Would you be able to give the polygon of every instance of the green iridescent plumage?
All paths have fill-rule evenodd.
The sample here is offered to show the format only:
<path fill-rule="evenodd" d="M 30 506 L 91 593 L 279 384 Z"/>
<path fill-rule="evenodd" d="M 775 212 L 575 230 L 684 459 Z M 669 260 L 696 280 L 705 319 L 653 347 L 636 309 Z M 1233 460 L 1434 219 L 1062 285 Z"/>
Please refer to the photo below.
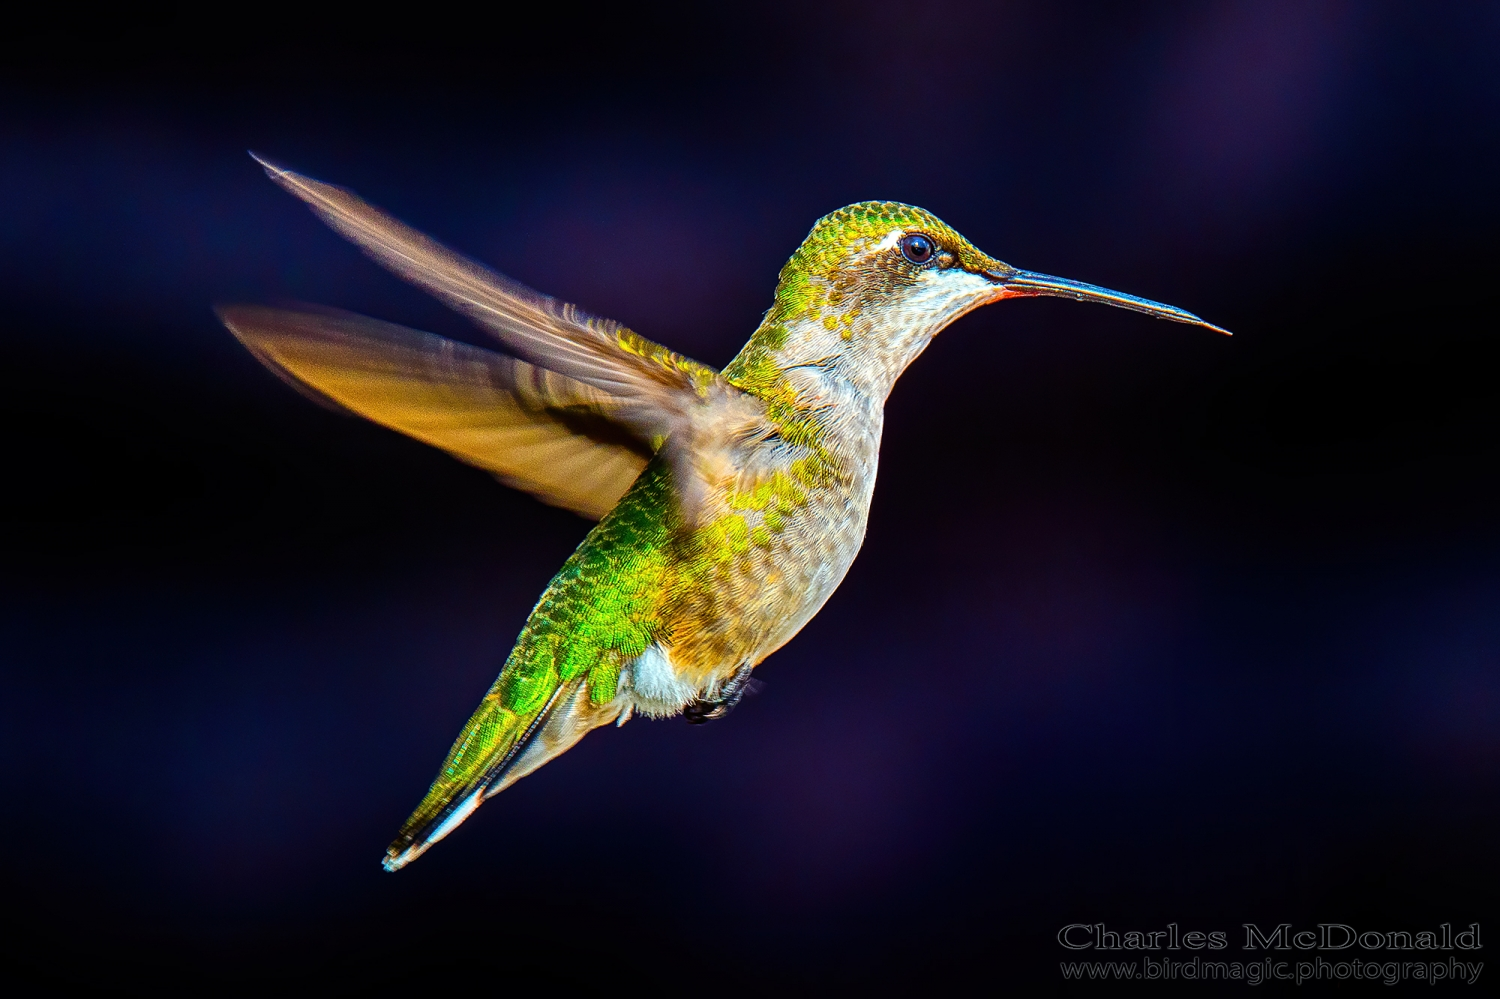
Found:
<path fill-rule="evenodd" d="M 658 635 L 671 521 L 675 513 L 667 470 L 658 462 L 649 468 L 609 515 L 594 527 L 546 588 L 522 630 L 502 670 L 460 734 L 426 796 L 405 825 L 397 842 L 407 840 L 455 800 L 489 783 L 516 752 L 520 740 L 556 693 L 567 684 L 582 683 L 592 704 L 603 705 L 615 699 L 622 665 L 638 657 Z"/>
<path fill-rule="evenodd" d="M 601 520 L 546 587 L 497 678 L 461 731 L 426 795 L 385 855 L 388 870 L 403 867 L 461 823 L 484 800 L 564 752 L 591 729 L 641 713 L 702 721 L 722 716 L 738 700 L 754 667 L 797 633 L 838 586 L 862 543 L 876 474 L 884 401 L 896 379 L 942 328 L 973 308 L 1011 296 L 1049 294 L 1098 301 L 1207 326 L 1183 311 L 1075 282 L 1017 270 L 979 251 L 925 210 L 887 201 L 854 204 L 820 219 L 780 273 L 773 304 L 743 350 L 719 373 L 615 324 L 538 294 L 459 256 L 344 191 L 263 162 L 270 176 L 385 267 L 463 311 L 517 356 L 510 357 L 358 316 L 246 307 L 221 309 L 225 323 L 268 367 L 321 398 L 444 449 L 545 500 Z"/>

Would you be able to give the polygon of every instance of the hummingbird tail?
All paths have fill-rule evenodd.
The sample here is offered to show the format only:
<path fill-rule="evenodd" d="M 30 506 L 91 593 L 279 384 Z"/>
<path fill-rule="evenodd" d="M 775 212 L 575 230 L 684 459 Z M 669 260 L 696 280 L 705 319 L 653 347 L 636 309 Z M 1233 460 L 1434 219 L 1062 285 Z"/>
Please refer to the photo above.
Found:
<path fill-rule="evenodd" d="M 584 678 L 557 685 L 540 709 L 521 715 L 502 706 L 494 690 L 485 698 L 464 728 L 429 791 L 387 851 L 381 865 L 392 873 L 410 863 L 468 818 L 480 804 L 572 747 L 591 729 L 614 722 L 621 713 L 623 702 L 620 698 L 601 705 L 594 703 Z"/>

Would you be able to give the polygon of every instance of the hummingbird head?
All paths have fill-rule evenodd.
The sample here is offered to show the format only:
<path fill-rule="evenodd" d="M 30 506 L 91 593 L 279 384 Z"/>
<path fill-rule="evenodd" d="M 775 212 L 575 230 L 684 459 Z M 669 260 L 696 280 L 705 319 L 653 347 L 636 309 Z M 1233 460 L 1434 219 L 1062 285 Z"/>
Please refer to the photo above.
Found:
<path fill-rule="evenodd" d="M 1099 302 L 1228 333 L 1181 309 L 1076 281 L 1021 270 L 985 254 L 956 231 L 922 208 L 891 202 L 862 202 L 842 208 L 820 219 L 781 271 L 774 303 L 747 348 L 742 366 L 770 363 L 781 370 L 812 365 L 840 375 L 874 398 L 884 399 L 897 377 L 943 328 L 972 309 L 1008 298 L 1047 295 Z"/>

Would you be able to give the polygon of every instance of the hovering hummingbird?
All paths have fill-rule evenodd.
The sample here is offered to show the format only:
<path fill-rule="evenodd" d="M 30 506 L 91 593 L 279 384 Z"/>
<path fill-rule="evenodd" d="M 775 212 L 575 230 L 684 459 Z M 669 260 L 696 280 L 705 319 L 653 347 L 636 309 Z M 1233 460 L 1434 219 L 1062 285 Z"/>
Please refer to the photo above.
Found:
<path fill-rule="evenodd" d="M 502 354 L 355 314 L 236 305 L 217 310 L 226 327 L 265 365 L 303 392 L 445 450 L 542 500 L 599 521 L 542 593 L 494 683 L 460 733 L 427 793 L 385 854 L 384 868 L 399 870 L 457 827 L 484 801 L 572 747 L 589 730 L 642 715 L 702 722 L 726 715 L 748 689 L 752 670 L 805 626 L 844 578 L 864 538 L 876 472 L 885 401 L 898 377 L 944 327 L 977 307 L 1019 296 L 1057 296 L 1099 302 L 1228 333 L 1181 309 L 1074 281 L 1017 269 L 985 254 L 928 211 L 894 202 L 853 203 L 820 219 L 780 272 L 773 303 L 743 349 L 722 371 L 686 358 L 615 323 L 524 287 L 438 244 L 342 188 L 311 179 L 256 157 L 269 176 L 377 262 L 467 315 L 511 353 Z"/>

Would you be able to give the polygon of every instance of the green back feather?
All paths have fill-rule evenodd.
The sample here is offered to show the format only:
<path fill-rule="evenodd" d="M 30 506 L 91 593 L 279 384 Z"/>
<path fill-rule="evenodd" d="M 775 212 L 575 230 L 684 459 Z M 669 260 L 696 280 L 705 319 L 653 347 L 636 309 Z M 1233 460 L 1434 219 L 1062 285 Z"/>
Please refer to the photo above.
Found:
<path fill-rule="evenodd" d="M 623 499 L 590 533 L 549 584 L 526 623 L 502 671 L 460 733 L 425 798 L 406 823 L 396 844 L 403 846 L 442 815 L 451 803 L 466 798 L 474 789 L 494 783 L 503 776 L 504 764 L 522 748 L 518 744 L 560 686 L 583 682 L 594 705 L 604 705 L 616 697 L 621 668 L 641 654 L 660 632 L 671 522 L 677 515 L 668 470 L 660 459 L 650 465 Z"/>

